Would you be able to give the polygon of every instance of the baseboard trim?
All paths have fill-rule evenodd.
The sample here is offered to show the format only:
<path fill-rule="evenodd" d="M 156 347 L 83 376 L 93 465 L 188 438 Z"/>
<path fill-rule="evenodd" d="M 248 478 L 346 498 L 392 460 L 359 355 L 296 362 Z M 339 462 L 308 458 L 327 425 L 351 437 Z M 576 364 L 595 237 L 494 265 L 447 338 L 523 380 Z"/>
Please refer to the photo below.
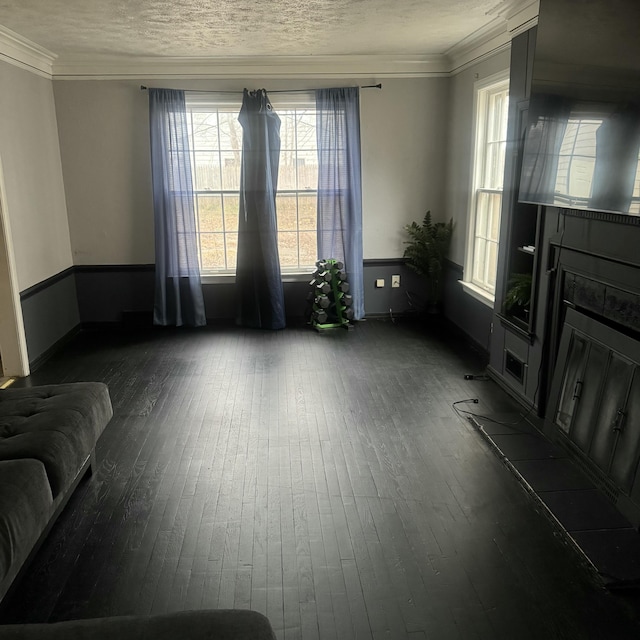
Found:
<path fill-rule="evenodd" d="M 511 397 L 522 405 L 522 407 L 536 415 L 537 415 L 537 408 L 529 399 L 516 389 L 509 385 L 498 371 L 489 365 L 487 368 L 487 374 Z"/>
<path fill-rule="evenodd" d="M 78 324 L 57 341 L 44 352 L 35 358 L 29 363 L 31 371 L 35 371 L 53 356 L 62 349 L 82 331 L 82 325 Z"/>

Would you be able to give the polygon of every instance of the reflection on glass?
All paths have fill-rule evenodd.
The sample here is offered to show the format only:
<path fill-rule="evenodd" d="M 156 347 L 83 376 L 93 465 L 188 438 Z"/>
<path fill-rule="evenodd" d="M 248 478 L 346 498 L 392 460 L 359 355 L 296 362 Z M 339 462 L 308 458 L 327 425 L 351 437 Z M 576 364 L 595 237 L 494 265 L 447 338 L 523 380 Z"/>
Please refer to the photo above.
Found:
<path fill-rule="evenodd" d="M 622 425 L 623 429 L 620 435 L 614 454 L 610 475 L 625 492 L 629 492 L 633 484 L 638 466 L 638 456 L 640 452 L 640 428 L 636 428 L 640 423 L 640 368 L 635 366 L 633 381 L 629 394 Z"/>
<path fill-rule="evenodd" d="M 567 359 L 565 374 L 562 389 L 555 420 L 557 425 L 566 433 L 569 433 L 574 411 L 581 391 L 584 362 L 584 358 L 586 351 L 586 341 L 580 336 L 574 333 Z"/>
<path fill-rule="evenodd" d="M 640 213 L 640 107 L 633 104 L 618 105 L 572 101 L 558 96 L 537 96 L 530 109 L 533 114 L 526 136 L 519 196 L 520 201 L 578 209 L 635 214 Z"/>
<path fill-rule="evenodd" d="M 613 429 L 618 425 L 619 421 L 618 411 L 624 407 L 625 402 L 631 380 L 633 368 L 631 364 L 616 354 L 612 353 L 603 391 L 601 404 L 597 415 L 594 435 L 591 447 L 590 456 L 603 471 L 608 472 L 614 444 L 617 438 L 617 431 Z"/>
<path fill-rule="evenodd" d="M 571 428 L 570 437 L 584 452 L 588 454 L 591 443 L 594 425 L 594 415 L 600 400 L 602 384 L 608 356 L 608 350 L 596 343 L 589 342 L 587 360 L 582 379 L 582 383 L 578 392 L 580 399 L 574 409 L 575 416 Z"/>

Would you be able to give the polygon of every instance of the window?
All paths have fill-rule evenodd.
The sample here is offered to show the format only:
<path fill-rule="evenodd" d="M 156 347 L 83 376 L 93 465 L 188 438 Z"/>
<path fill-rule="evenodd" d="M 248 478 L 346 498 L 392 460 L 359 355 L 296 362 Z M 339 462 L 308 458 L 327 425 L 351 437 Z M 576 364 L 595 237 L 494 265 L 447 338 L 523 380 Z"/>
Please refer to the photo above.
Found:
<path fill-rule="evenodd" d="M 187 111 L 190 133 L 195 204 L 198 228 L 200 265 L 202 274 L 234 274 L 236 266 L 240 179 L 242 148 L 242 128 L 238 120 L 241 104 L 237 100 L 231 103 L 212 102 L 212 95 L 188 94 L 187 99 Z M 278 220 L 278 240 L 281 268 L 284 273 L 309 272 L 315 265 L 317 250 L 316 240 L 317 218 L 316 208 L 318 171 L 315 102 L 307 95 L 302 103 L 273 103 L 281 121 L 281 146 L 276 204 Z"/>
<path fill-rule="evenodd" d="M 493 301 L 495 293 L 499 236 L 507 133 L 508 109 L 508 79 L 494 77 L 476 86 L 476 116 L 475 155 L 471 204 L 469 223 L 465 283 L 472 292 L 486 301 Z"/>

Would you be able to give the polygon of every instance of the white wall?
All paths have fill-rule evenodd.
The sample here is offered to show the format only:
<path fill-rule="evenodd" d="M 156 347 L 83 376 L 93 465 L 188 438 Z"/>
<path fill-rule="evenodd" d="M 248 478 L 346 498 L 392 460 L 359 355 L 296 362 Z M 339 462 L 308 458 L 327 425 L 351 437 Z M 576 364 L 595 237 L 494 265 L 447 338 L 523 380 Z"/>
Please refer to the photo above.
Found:
<path fill-rule="evenodd" d="M 456 225 L 449 258 L 458 265 L 464 265 L 465 257 L 467 224 L 470 201 L 471 173 L 473 165 L 474 105 L 474 83 L 496 73 L 510 69 L 510 51 L 505 50 L 455 75 L 450 79 L 451 87 L 449 126 L 449 151 L 447 167 L 446 192 L 446 219 L 452 217 Z"/>
<path fill-rule="evenodd" d="M 54 81 L 54 88 L 74 263 L 80 265 L 105 264 L 141 264 L 153 262 L 153 227 L 150 183 L 147 92 L 140 91 L 140 84 L 197 89 L 240 90 L 244 87 L 275 90 L 375 83 L 376 79 L 336 80 L 298 78 L 290 80 L 188 81 Z M 413 220 L 420 220 L 429 208 L 438 219 L 444 219 L 447 132 L 444 123 L 449 105 L 448 78 L 384 80 L 382 90 L 370 89 L 361 91 L 361 119 L 363 191 L 364 258 L 390 258 L 402 256 L 404 236 L 401 227 Z"/>
<path fill-rule="evenodd" d="M 140 90 L 140 82 L 92 81 L 64 82 L 54 81 L 54 89 L 74 265 L 146 264 L 154 262 L 154 236 L 151 197 L 147 93 Z"/>
<path fill-rule="evenodd" d="M 18 286 L 21 292 L 73 265 L 63 182 L 53 92 L 52 81 L 0 61 L 0 154 L 4 171 L 5 201 L 10 223 Z"/>
<path fill-rule="evenodd" d="M 406 236 L 403 226 L 413 221 L 421 221 L 429 209 L 436 220 L 444 220 L 445 193 L 444 189 L 447 152 L 447 130 L 445 125 L 449 108 L 449 78 L 432 78 L 428 79 L 404 79 L 384 80 L 382 92 L 363 92 L 361 102 L 361 121 L 363 180 L 363 236 L 364 258 L 395 258 L 403 255 Z"/>

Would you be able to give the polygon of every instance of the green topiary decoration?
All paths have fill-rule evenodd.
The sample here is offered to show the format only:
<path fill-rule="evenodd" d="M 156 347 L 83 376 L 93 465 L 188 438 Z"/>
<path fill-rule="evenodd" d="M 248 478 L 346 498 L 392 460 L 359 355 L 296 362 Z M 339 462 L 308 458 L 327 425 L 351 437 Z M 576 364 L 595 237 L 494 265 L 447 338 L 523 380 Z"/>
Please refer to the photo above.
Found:
<path fill-rule="evenodd" d="M 404 227 L 410 239 L 404 242 L 407 246 L 404 253 L 408 266 L 421 275 L 425 276 L 427 283 L 428 307 L 433 310 L 437 309 L 442 302 L 443 281 L 442 276 L 444 265 L 444 261 L 448 253 L 454 228 L 454 224 L 452 219 L 447 222 L 432 222 L 431 212 L 427 211 L 421 225 L 414 222 Z"/>

